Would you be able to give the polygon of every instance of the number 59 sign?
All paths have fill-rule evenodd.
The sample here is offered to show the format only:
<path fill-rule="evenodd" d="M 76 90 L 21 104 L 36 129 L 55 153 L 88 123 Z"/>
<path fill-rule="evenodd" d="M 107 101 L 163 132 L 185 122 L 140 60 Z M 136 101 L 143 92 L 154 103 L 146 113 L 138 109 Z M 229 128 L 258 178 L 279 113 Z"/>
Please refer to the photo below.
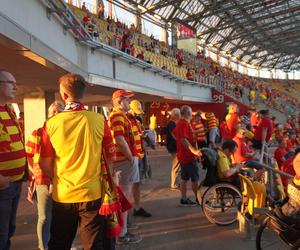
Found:
<path fill-rule="evenodd" d="M 212 97 L 213 101 L 216 103 L 224 103 L 224 95 L 220 94 L 214 94 Z"/>

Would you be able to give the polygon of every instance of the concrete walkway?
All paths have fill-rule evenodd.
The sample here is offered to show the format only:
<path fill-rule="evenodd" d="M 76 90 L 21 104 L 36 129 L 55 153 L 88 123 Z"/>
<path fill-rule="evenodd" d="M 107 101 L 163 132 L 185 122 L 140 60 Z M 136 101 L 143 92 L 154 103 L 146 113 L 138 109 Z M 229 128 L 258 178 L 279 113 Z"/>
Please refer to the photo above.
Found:
<path fill-rule="evenodd" d="M 200 207 L 179 207 L 180 191 L 170 191 L 169 186 L 170 158 L 164 148 L 160 148 L 155 151 L 149 152 L 152 169 L 152 179 L 145 180 L 142 190 L 143 207 L 152 214 L 152 218 L 132 218 L 141 227 L 137 230 L 131 232 L 138 233 L 144 238 L 140 244 L 133 246 L 118 246 L 119 250 L 135 249 L 152 250 L 185 250 L 214 249 L 231 250 L 242 249 L 246 250 L 251 249 L 255 249 L 255 241 L 246 240 L 242 235 L 235 232 L 239 224 L 223 227 L 217 226 L 209 223 L 203 215 Z M 24 184 L 23 193 L 18 212 L 16 233 L 12 240 L 12 250 L 30 250 L 37 249 L 36 230 L 36 210 L 35 206 L 26 201 L 24 194 L 26 188 Z M 190 191 L 190 197 L 193 198 Z"/>

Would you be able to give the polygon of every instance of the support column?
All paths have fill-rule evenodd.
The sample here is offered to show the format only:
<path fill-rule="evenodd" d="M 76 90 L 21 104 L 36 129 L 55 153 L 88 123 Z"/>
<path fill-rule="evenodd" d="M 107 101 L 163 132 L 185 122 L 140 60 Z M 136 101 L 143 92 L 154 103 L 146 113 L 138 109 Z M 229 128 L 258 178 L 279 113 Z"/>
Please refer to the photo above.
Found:
<path fill-rule="evenodd" d="M 108 15 L 111 20 L 113 17 L 113 9 L 112 2 L 110 1 L 106 2 L 108 3 Z"/>
<path fill-rule="evenodd" d="M 42 127 L 47 117 L 47 110 L 51 103 L 55 100 L 55 96 L 54 92 L 44 92 L 37 97 L 29 94 L 25 95 L 23 103 L 24 103 L 24 126 L 25 142 L 28 138 L 28 137 L 32 132 L 34 130 L 38 128 Z"/>
<path fill-rule="evenodd" d="M 168 32 L 167 27 L 166 27 L 162 29 L 161 32 L 161 41 L 165 42 L 166 45 L 168 45 Z"/>
<path fill-rule="evenodd" d="M 137 13 L 138 14 L 134 15 L 133 20 L 134 18 L 133 22 L 135 26 L 140 33 L 142 32 L 142 20 L 140 14 L 140 10 L 138 9 L 136 9 Z"/>
<path fill-rule="evenodd" d="M 175 24 L 173 23 L 172 22 L 171 31 L 171 35 L 172 37 L 171 42 L 171 46 L 177 48 L 177 28 Z"/>

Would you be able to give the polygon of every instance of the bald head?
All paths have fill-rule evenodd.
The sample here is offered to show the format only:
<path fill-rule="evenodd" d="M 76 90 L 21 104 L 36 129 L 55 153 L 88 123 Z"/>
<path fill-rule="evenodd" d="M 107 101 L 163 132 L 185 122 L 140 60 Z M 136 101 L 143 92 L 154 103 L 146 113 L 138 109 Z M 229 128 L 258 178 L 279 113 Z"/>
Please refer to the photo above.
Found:
<path fill-rule="evenodd" d="M 11 73 L 3 69 L 0 69 L 0 79 L 1 83 L 3 81 L 12 80 L 13 78 L 15 82 L 15 79 Z"/>
<path fill-rule="evenodd" d="M 4 105 L 7 104 L 15 99 L 16 91 L 17 89 L 16 84 L 16 80 L 14 76 L 9 72 L 5 70 L 1 70 L 0 68 L 0 105 Z"/>

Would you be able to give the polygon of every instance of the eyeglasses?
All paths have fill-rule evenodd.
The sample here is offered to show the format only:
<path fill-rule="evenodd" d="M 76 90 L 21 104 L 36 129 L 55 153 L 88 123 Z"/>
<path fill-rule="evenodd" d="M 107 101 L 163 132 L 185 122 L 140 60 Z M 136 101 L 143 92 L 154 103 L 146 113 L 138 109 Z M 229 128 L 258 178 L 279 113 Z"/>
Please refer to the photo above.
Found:
<path fill-rule="evenodd" d="M 0 79 L 0 83 L 7 83 L 12 84 L 16 84 L 16 82 L 15 81 L 1 80 Z"/>

